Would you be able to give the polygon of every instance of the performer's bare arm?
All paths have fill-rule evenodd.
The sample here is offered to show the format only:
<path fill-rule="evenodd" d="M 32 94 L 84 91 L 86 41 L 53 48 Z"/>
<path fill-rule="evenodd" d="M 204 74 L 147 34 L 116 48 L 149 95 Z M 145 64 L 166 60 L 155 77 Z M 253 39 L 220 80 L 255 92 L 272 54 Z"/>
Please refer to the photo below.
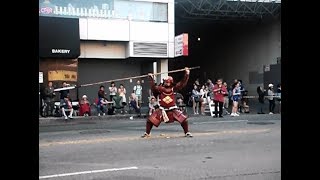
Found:
<path fill-rule="evenodd" d="M 186 86 L 189 78 L 190 70 L 190 69 L 186 67 L 185 70 L 185 74 L 183 79 L 175 85 L 174 90 L 175 91 L 181 90 L 182 88 Z"/>

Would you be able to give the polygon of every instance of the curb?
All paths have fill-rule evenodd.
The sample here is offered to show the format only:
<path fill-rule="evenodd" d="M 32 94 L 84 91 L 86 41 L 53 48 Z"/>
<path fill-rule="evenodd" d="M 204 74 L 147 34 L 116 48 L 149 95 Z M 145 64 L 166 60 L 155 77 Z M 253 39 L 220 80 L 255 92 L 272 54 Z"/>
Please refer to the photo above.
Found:
<path fill-rule="evenodd" d="M 120 115 L 122 114 L 118 114 L 114 115 L 98 116 L 90 116 L 86 117 L 80 116 L 73 117 L 73 118 L 71 121 L 70 119 L 67 121 L 72 122 L 72 121 L 81 122 L 86 122 L 92 120 L 101 120 L 105 121 L 106 120 L 123 119 L 129 119 L 132 115 L 134 119 L 135 118 L 142 118 L 146 118 L 147 114 L 141 114 L 141 116 L 139 117 L 138 116 L 137 114 L 128 114 Z M 39 117 L 39 124 L 57 123 L 64 123 L 66 122 L 64 118 L 65 117 L 49 117 L 45 118 L 43 117 Z"/>

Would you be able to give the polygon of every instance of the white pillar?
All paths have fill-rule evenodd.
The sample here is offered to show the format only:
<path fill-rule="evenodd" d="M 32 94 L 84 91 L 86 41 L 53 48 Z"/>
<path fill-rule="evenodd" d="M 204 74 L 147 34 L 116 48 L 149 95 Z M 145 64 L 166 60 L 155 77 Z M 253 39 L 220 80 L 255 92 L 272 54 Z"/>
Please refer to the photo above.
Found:
<path fill-rule="evenodd" d="M 160 72 L 167 72 L 168 70 L 168 59 L 160 59 L 162 60 L 158 60 L 157 63 L 157 70 L 158 74 Z M 168 73 L 164 73 L 164 74 L 157 75 L 157 83 L 159 83 L 163 81 L 161 80 L 168 76 Z"/>
<path fill-rule="evenodd" d="M 157 73 L 157 62 L 153 62 L 153 74 Z M 158 78 L 155 79 L 156 83 L 158 82 L 157 79 Z"/>

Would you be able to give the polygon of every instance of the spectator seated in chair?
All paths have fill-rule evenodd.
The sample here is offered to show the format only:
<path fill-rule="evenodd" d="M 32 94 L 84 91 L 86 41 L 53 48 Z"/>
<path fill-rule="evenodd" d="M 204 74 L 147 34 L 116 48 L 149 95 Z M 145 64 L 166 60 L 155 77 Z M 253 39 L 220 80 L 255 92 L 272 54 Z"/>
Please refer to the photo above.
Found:
<path fill-rule="evenodd" d="M 79 103 L 79 115 L 82 116 L 90 116 L 91 114 L 90 106 L 90 102 L 87 100 L 87 96 L 85 95 L 83 95 L 82 98 Z"/>
<path fill-rule="evenodd" d="M 129 103 L 131 108 L 132 107 L 134 109 L 137 114 L 141 115 L 140 107 L 139 107 L 138 103 L 138 99 L 134 92 L 132 92 L 129 98 Z"/>
<path fill-rule="evenodd" d="M 183 113 L 186 109 L 186 104 L 184 104 L 184 98 L 182 94 L 178 93 L 176 93 L 176 105 L 178 106 L 179 110 L 183 111 Z"/>
<path fill-rule="evenodd" d="M 249 108 L 250 108 L 248 104 L 249 103 L 249 99 L 247 98 L 241 98 L 241 104 L 240 109 L 241 107 L 242 112 L 247 113 L 251 112 L 249 110 Z M 244 92 L 243 90 L 243 95 L 241 96 L 248 96 L 248 92 L 246 89 Z"/>
<path fill-rule="evenodd" d="M 66 121 L 69 117 L 71 119 L 73 118 L 72 115 L 74 110 L 73 109 L 71 101 L 69 97 L 69 94 L 66 98 L 65 96 L 64 99 L 60 102 L 62 102 L 61 107 L 62 112 L 65 118 Z M 66 111 L 68 110 L 69 112 L 69 116 L 66 115 Z"/>
<path fill-rule="evenodd" d="M 114 96 L 113 97 L 114 105 L 112 106 L 116 109 L 120 109 L 121 111 L 122 114 L 124 111 L 124 106 L 122 102 L 122 98 L 124 97 L 120 96 L 120 94 L 118 93 Z"/>
<path fill-rule="evenodd" d="M 153 96 L 151 96 L 149 104 L 149 116 L 158 108 L 159 108 L 158 104 L 155 97 Z"/>
<path fill-rule="evenodd" d="M 98 116 L 100 116 L 102 112 L 103 117 L 107 111 L 107 109 L 108 103 L 112 103 L 112 100 L 111 102 L 104 98 L 98 98 L 96 104 L 97 106 Z"/>

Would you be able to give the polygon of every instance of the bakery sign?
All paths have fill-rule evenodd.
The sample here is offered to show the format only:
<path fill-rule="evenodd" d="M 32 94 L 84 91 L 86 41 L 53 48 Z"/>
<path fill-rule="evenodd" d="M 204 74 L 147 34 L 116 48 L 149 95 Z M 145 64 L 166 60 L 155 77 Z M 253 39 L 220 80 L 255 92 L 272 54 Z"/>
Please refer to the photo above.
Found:
<path fill-rule="evenodd" d="M 175 47 L 174 45 L 175 49 L 174 51 L 175 53 L 175 57 L 184 56 L 188 56 L 188 34 L 186 33 L 182 33 L 184 34 L 181 34 L 175 37 Z"/>

